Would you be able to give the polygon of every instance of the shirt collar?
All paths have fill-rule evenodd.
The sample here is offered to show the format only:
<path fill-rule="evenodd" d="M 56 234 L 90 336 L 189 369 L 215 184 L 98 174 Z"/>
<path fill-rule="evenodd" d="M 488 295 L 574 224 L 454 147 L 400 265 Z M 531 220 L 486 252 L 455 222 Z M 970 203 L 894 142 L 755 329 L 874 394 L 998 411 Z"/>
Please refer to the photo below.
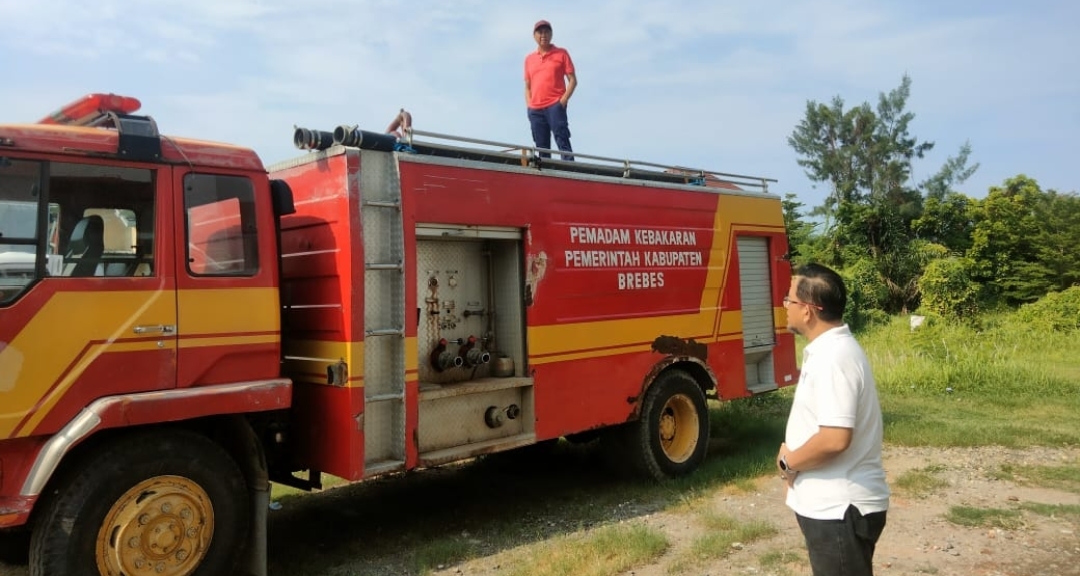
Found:
<path fill-rule="evenodd" d="M 844 324 L 830 329 L 824 332 L 804 347 L 804 357 L 808 356 L 819 349 L 823 349 L 829 345 L 829 342 L 834 341 L 839 338 L 852 335 L 848 325 Z"/>

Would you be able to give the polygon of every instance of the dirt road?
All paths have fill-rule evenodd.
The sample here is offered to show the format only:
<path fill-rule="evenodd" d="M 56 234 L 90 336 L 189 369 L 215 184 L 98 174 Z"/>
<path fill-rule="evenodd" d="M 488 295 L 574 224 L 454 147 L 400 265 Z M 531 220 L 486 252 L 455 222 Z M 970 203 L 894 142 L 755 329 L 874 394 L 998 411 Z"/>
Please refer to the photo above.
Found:
<path fill-rule="evenodd" d="M 434 573 L 441 576 L 502 574 L 529 556 L 531 547 L 553 536 L 570 535 L 615 522 L 642 522 L 664 532 L 672 546 L 656 561 L 625 573 L 632 576 L 751 574 L 765 576 L 808 576 L 810 571 L 793 516 L 782 502 L 782 482 L 772 474 L 736 483 L 710 483 L 692 508 L 670 505 L 681 497 L 669 488 L 643 487 L 625 480 L 616 480 L 596 462 L 595 452 L 583 451 L 561 456 L 540 470 L 496 469 L 482 462 L 353 485 L 283 502 L 283 508 L 271 513 L 271 576 L 345 576 L 420 573 L 421 561 L 438 541 L 468 547 L 473 560 L 448 564 Z M 1061 490 L 1035 487 L 1017 477 L 1002 479 L 1001 466 L 1077 466 L 1080 462 L 1080 448 L 1034 448 L 1015 450 L 993 447 L 953 449 L 886 447 L 885 461 L 891 482 L 910 470 L 931 468 L 944 485 L 921 498 L 895 491 L 886 529 L 876 555 L 877 575 L 1000 576 L 1080 576 L 1080 517 L 1075 513 L 1054 517 L 1023 510 L 1011 529 L 957 526 L 943 518 L 952 506 L 1017 510 L 1026 504 L 1080 505 L 1080 479 L 1069 479 L 1072 488 Z M 776 528 L 777 534 L 727 550 L 727 557 L 710 559 L 673 573 L 694 541 L 705 534 L 696 518 L 702 506 L 742 521 L 763 520 Z M 26 568 L 0 564 L 1 576 L 26 576 Z M 723 455 L 709 456 L 723 462 Z"/>
<path fill-rule="evenodd" d="M 1080 493 L 1029 486 L 1012 481 L 995 479 L 1002 465 L 1027 466 L 1075 466 L 1080 460 L 1080 450 L 1037 448 L 1014 450 L 992 447 L 952 449 L 888 447 L 884 458 L 891 480 L 913 469 L 935 469 L 935 476 L 948 484 L 924 497 L 911 498 L 898 491 L 893 497 L 887 525 L 876 555 L 875 574 L 889 576 L 928 574 L 940 576 L 1080 576 L 1080 516 L 1056 518 L 1023 511 L 1015 529 L 962 527 L 945 520 L 944 516 L 952 506 L 1017 510 L 1022 503 L 1080 505 Z M 757 478 L 752 491 L 719 490 L 707 500 L 716 512 L 744 520 L 767 520 L 780 531 L 773 537 L 740 546 L 723 559 L 705 562 L 686 573 L 697 575 L 751 574 L 801 576 L 810 574 L 800 534 L 790 511 L 783 505 L 783 485 L 777 477 Z M 665 532 L 673 546 L 659 561 L 630 571 L 634 576 L 666 576 L 693 540 L 703 533 L 685 513 L 658 512 L 639 520 Z M 441 575 L 499 574 L 514 564 L 518 551 L 509 550 L 492 557 L 478 559 L 435 572 Z M 770 554 L 788 560 L 762 565 L 762 557 Z"/>

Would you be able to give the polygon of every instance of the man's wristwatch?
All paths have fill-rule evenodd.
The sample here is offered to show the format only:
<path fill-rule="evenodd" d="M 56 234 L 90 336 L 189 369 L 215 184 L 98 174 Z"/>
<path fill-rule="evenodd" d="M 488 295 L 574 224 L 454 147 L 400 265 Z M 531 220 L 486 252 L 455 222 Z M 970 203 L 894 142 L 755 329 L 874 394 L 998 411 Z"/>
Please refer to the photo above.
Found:
<path fill-rule="evenodd" d="M 786 459 L 786 455 L 779 460 L 779 465 L 781 470 L 786 474 L 792 475 L 797 474 L 797 471 L 791 468 L 787 463 Z"/>

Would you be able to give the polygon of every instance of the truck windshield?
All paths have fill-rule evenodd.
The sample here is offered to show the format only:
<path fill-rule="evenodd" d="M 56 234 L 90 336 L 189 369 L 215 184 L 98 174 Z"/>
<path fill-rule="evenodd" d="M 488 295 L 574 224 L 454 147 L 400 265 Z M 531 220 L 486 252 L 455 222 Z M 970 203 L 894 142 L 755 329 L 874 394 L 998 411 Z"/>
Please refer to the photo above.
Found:
<path fill-rule="evenodd" d="M 40 220 L 41 180 L 42 171 L 40 162 L 17 160 L 0 157 L 0 306 L 11 302 L 35 279 L 40 243 L 38 229 Z M 55 231 L 59 207 L 52 206 L 46 217 L 49 230 Z M 46 256 L 55 251 L 55 244 L 47 241 Z"/>

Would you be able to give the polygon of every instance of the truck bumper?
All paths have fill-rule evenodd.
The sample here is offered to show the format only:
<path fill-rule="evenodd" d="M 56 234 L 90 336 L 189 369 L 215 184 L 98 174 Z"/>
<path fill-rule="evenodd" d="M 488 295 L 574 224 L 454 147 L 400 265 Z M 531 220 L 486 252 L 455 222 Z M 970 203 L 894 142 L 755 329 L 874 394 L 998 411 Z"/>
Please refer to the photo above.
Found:
<path fill-rule="evenodd" d="M 22 526 L 28 522 L 31 510 L 38 496 L 5 496 L 0 498 L 0 529 Z"/>

